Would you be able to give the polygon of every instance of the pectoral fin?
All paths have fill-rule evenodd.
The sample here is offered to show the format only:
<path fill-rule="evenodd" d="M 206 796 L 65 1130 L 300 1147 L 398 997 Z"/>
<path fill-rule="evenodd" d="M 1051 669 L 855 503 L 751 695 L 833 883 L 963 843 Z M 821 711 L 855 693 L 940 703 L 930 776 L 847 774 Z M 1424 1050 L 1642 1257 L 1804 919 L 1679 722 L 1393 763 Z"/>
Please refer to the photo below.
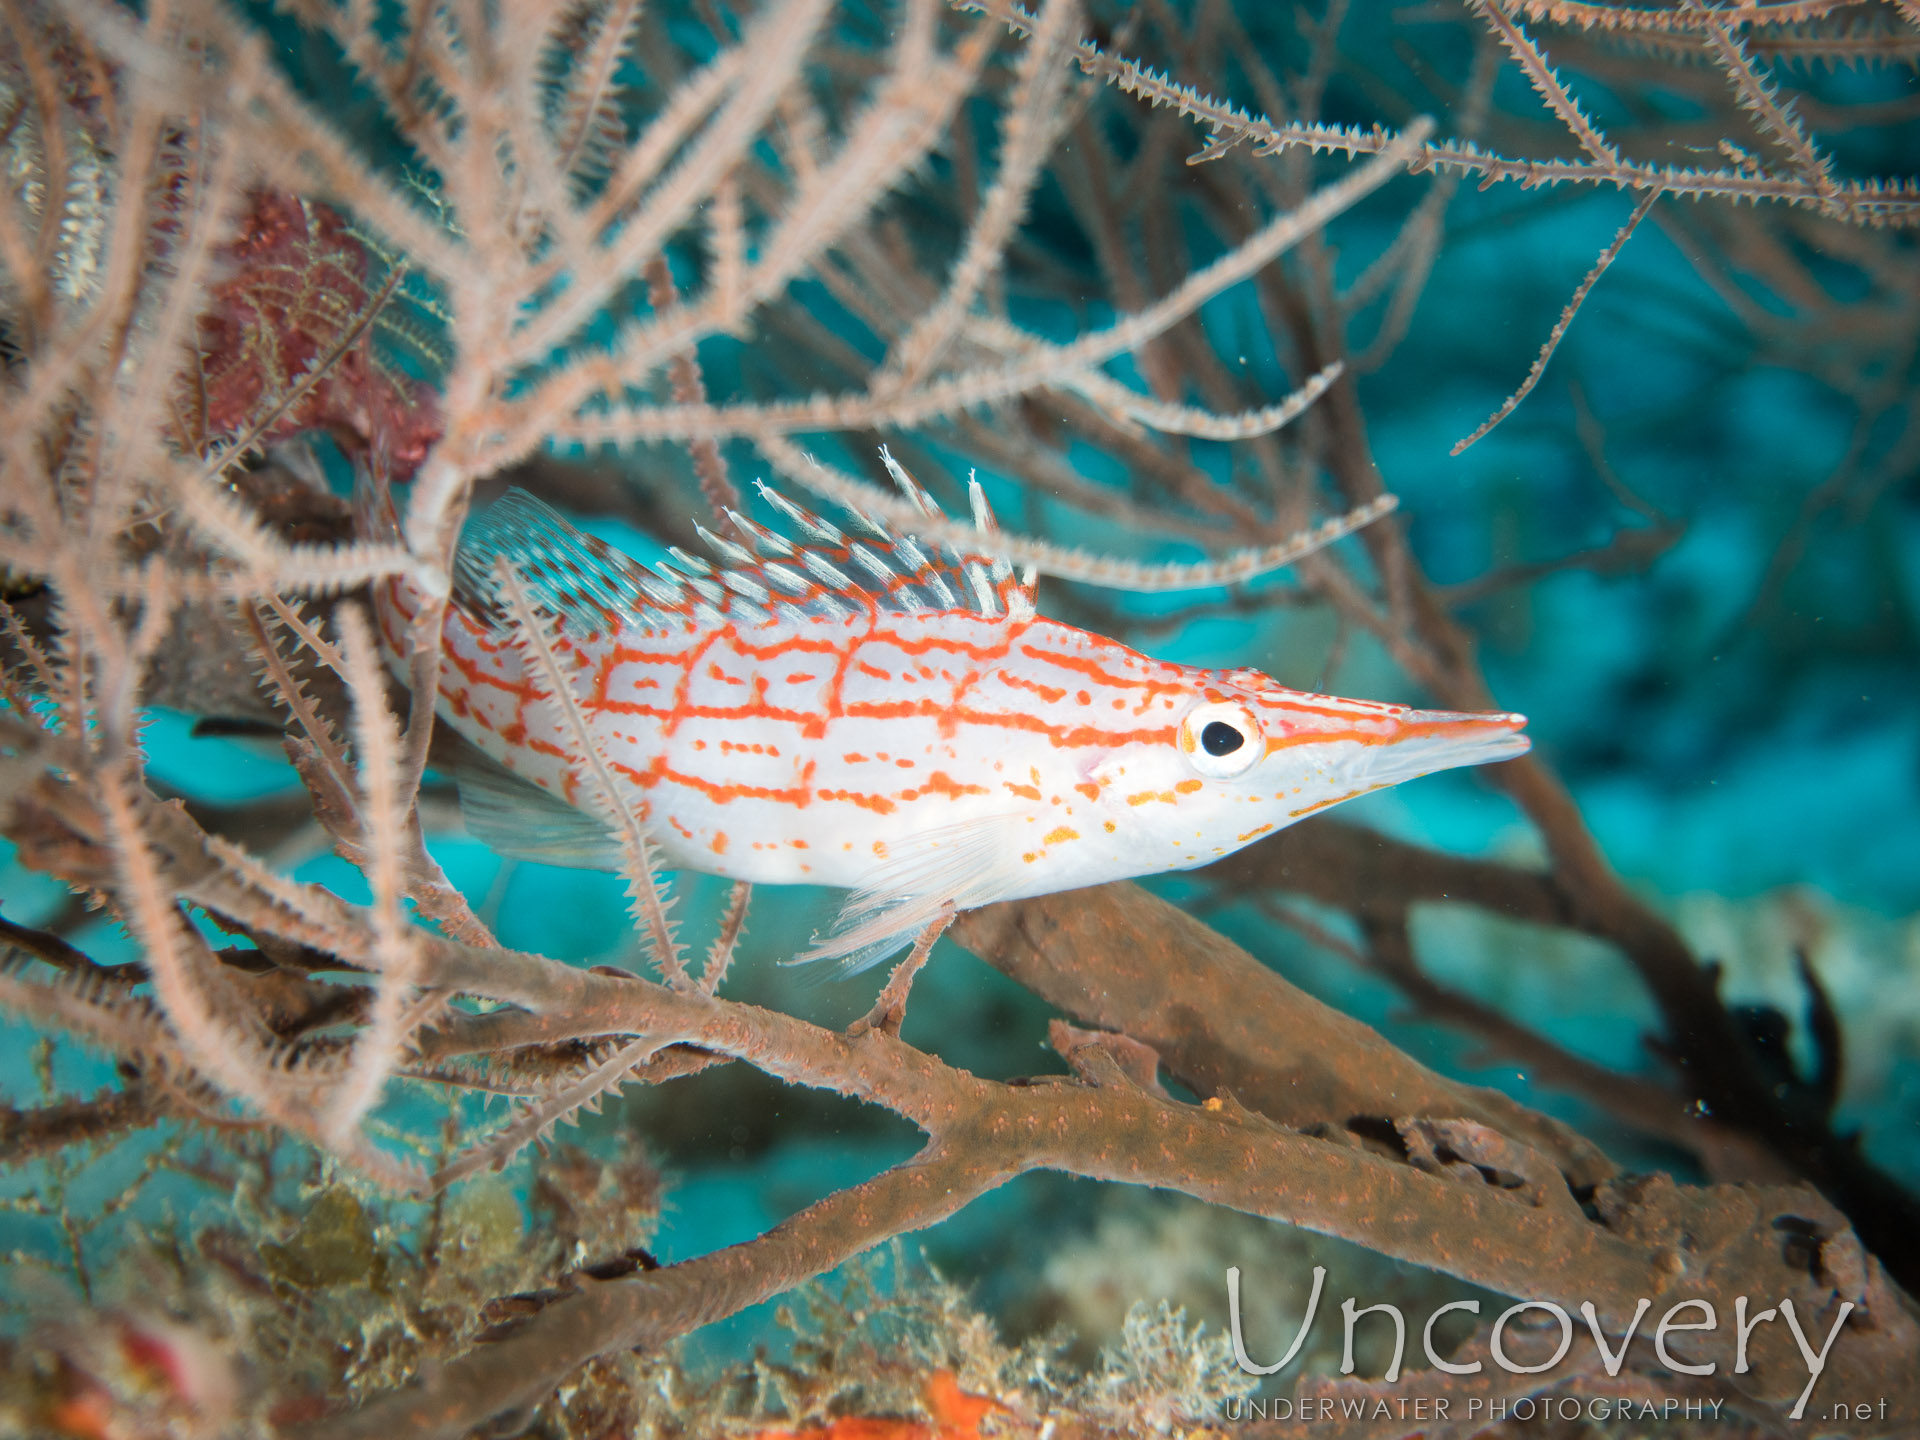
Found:
<path fill-rule="evenodd" d="M 864 970 L 906 947 L 950 902 L 959 910 L 977 908 L 1013 894 L 1018 880 L 1017 816 L 986 816 L 922 832 L 896 845 L 891 853 L 848 898 L 830 931 L 792 963 L 837 959 L 844 974 Z"/>
<path fill-rule="evenodd" d="M 474 750 L 463 755 L 454 772 L 459 787 L 462 816 L 469 834 L 508 858 L 571 868 L 616 871 L 622 863 L 621 845 L 599 818 L 579 809 Z"/>

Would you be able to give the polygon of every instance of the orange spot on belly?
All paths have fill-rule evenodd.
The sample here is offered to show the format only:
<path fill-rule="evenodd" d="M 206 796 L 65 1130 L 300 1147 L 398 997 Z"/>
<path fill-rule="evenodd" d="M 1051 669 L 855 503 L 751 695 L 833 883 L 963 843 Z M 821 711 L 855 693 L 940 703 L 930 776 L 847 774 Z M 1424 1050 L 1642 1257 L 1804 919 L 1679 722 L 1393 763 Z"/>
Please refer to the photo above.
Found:
<path fill-rule="evenodd" d="M 1080 838 L 1078 832 L 1066 826 L 1060 826 L 1049 832 L 1043 839 L 1043 844 L 1050 845 Z"/>
<path fill-rule="evenodd" d="M 1177 783 L 1174 788 L 1178 793 L 1189 794 L 1197 792 L 1203 788 L 1203 781 L 1191 778 Z"/>
<path fill-rule="evenodd" d="M 899 799 L 910 801 L 928 794 L 941 794 L 952 800 L 967 795 L 981 795 L 989 793 L 985 787 L 958 782 L 941 770 L 931 773 L 924 784 L 917 789 L 910 789 L 899 792 Z"/>
<path fill-rule="evenodd" d="M 724 855 L 728 848 L 729 841 L 726 832 L 716 832 L 713 837 L 710 846 L 715 855 Z"/>
<path fill-rule="evenodd" d="M 1092 782 L 1083 782 L 1073 787 L 1080 793 L 1084 795 L 1090 800 L 1098 801 L 1100 795 L 1100 789 L 1098 785 Z"/>

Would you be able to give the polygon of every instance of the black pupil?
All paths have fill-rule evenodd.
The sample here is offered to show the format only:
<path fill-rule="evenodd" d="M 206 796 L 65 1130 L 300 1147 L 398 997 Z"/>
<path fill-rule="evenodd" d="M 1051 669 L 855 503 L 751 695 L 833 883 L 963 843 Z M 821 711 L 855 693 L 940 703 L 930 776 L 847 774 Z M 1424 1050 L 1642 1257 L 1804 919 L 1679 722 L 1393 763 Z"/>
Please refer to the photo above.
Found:
<path fill-rule="evenodd" d="M 1204 726 L 1201 735 L 1201 744 L 1209 755 L 1219 757 L 1228 755 L 1236 751 L 1245 743 L 1245 739 L 1239 730 L 1223 722 L 1215 721 Z"/>

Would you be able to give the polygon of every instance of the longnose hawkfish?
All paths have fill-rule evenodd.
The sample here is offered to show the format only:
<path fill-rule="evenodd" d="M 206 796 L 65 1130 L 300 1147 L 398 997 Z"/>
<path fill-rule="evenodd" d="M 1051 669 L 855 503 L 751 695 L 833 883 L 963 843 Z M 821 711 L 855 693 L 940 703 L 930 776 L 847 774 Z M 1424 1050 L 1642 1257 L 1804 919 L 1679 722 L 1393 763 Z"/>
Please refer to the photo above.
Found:
<path fill-rule="evenodd" d="M 579 729 L 546 688 L 503 595 L 503 561 L 539 612 L 593 747 L 666 864 L 758 883 L 824 885 L 853 891 L 834 930 L 801 958 L 873 964 L 944 912 L 1205 864 L 1327 807 L 1440 769 L 1507 759 L 1528 749 L 1522 715 L 1451 713 L 1292 691 L 1255 669 L 1207 670 L 1158 661 L 1113 640 L 1036 614 L 1032 572 L 1017 576 L 1004 559 L 919 539 L 854 510 L 846 531 L 760 484 L 760 495 L 791 524 L 793 539 L 729 511 L 745 547 L 700 530 L 718 565 L 676 549 L 651 568 L 583 533 L 527 493 L 512 491 L 468 524 L 457 554 L 443 637 L 437 713 L 495 763 L 460 776 L 469 831 L 505 855 L 590 868 L 617 869 L 621 851 L 583 790 Z M 382 637 L 395 663 L 424 595 L 396 577 L 380 593 Z M 889 463 L 907 498 L 932 518 L 941 514 L 922 488 Z M 975 484 L 975 526 L 993 524 Z"/>

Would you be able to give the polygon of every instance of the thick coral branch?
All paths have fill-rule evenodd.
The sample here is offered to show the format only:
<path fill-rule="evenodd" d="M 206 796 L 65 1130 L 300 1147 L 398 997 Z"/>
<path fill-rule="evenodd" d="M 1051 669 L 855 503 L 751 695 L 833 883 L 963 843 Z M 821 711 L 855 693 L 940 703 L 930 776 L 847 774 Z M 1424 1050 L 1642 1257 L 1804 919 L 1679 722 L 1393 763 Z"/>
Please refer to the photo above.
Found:
<path fill-rule="evenodd" d="M 1841 1300 L 1870 1309 L 1873 1328 L 1847 1332 L 1836 1345 L 1825 1384 L 1885 1383 L 1885 1364 L 1920 1341 L 1895 1292 L 1831 1209 L 1806 1189 L 1681 1190 L 1664 1182 L 1601 1182 L 1585 1210 L 1549 1166 L 1537 1189 L 1511 1190 L 1341 1140 L 1303 1136 L 1227 1099 L 1186 1106 L 1145 1091 L 1115 1069 L 1108 1084 L 1059 1079 L 1009 1086 L 966 1075 L 874 1030 L 854 1040 L 766 1011 L 592 975 L 533 975 L 550 962 L 531 962 L 521 980 L 578 1020 L 726 1050 L 789 1080 L 871 1098 L 913 1118 L 932 1138 L 918 1159 L 811 1207 L 755 1241 L 559 1301 L 515 1334 L 452 1365 L 413 1391 L 399 1392 L 317 1430 L 327 1440 L 397 1433 L 450 1437 L 494 1412 L 532 1401 L 593 1354 L 660 1345 L 832 1266 L 885 1237 L 939 1221 L 977 1194 L 1036 1167 L 1183 1191 L 1223 1205 L 1329 1233 L 1511 1293 L 1594 1306 L 1602 1324 L 1618 1334 L 1641 1300 L 1703 1297 L 1729 1308 L 1734 1294 L 1794 1296 L 1802 1312 L 1827 1317 Z M 1753 1336 L 1754 1373 L 1730 1380 L 1760 1404 L 1785 1407 L 1796 1397 L 1785 1333 Z M 1810 1233 L 1824 1258 L 1810 1275 L 1781 1236 Z M 1920 1416 L 1920 1386 L 1907 1385 L 1890 1406 L 1903 1416 Z M 1494 1150 L 1528 1173 L 1527 1147 L 1501 1140 Z M 1731 1357 L 1730 1340 L 1707 1340 L 1692 1356 Z M 458 986 L 465 965 L 454 960 L 441 977 Z"/>
<path fill-rule="evenodd" d="M 1430 1071 L 1368 1028 L 1300 991 L 1208 926 L 1130 883 L 997 905 L 960 917 L 954 938 L 1010 976 L 1084 1022 L 1126 1034 L 1156 1050 L 1169 1071 L 1200 1094 L 1227 1093 L 1280 1123 L 1296 1128 L 1325 1126 L 1340 1130 L 1407 1115 L 1471 1117 L 1522 1140 L 1556 1160 L 1576 1187 L 1594 1184 L 1614 1173 L 1611 1165 L 1591 1143 L 1495 1091 L 1462 1085 Z"/>

